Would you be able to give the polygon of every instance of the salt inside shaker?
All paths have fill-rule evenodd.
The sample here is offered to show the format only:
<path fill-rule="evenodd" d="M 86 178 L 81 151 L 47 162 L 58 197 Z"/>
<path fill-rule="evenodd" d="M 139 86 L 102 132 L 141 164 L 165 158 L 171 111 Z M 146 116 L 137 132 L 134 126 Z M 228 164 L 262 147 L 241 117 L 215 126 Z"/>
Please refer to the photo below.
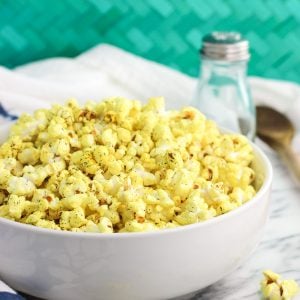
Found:
<path fill-rule="evenodd" d="M 256 126 L 256 122 L 255 109 L 247 82 L 247 65 L 250 57 L 249 50 L 249 42 L 236 32 L 214 32 L 203 37 L 203 44 L 200 52 L 202 60 L 201 76 L 199 80 L 196 92 L 193 98 L 192 105 L 196 107 L 201 111 L 209 118 L 215 120 L 219 126 L 246 135 L 249 139 L 253 140 L 255 136 Z"/>

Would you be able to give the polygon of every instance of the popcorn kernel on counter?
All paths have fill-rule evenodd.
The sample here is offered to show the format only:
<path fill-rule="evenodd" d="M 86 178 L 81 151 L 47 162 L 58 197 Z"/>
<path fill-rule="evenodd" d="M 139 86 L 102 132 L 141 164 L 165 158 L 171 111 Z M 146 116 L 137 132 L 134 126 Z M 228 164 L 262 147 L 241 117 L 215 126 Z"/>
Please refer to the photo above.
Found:
<path fill-rule="evenodd" d="M 299 289 L 298 284 L 293 280 L 292 279 L 282 280 L 280 275 L 270 270 L 265 270 L 263 273 L 264 277 L 262 281 L 261 282 L 261 289 L 264 299 L 273 300 L 290 300 L 298 293 Z"/>
<path fill-rule="evenodd" d="M 191 107 L 186 107 L 179 111 L 166 111 L 163 98 L 150 98 L 147 104 L 122 98 L 110 98 L 99 103 L 89 102 L 83 107 L 79 106 L 75 100 L 70 100 L 64 105 L 53 105 L 51 109 L 39 109 L 33 115 L 23 114 L 16 123 L 12 126 L 8 140 L 0 146 L 0 217 L 49 229 L 103 233 L 149 231 L 175 227 L 204 221 L 230 211 L 240 206 L 252 198 L 256 192 L 253 185 L 255 174 L 251 166 L 253 158 L 253 150 L 245 137 L 235 134 L 222 134 L 214 122 L 207 120 L 202 113 Z"/>

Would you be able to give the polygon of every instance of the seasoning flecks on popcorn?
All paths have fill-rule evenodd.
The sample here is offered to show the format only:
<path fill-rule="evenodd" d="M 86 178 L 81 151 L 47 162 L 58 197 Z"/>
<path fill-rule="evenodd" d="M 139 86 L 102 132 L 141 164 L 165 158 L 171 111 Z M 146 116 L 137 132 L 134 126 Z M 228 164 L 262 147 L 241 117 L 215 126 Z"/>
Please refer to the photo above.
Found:
<path fill-rule="evenodd" d="M 103 233 L 150 231 L 169 228 L 201 222 L 228 212 L 242 205 L 253 197 L 256 192 L 254 186 L 255 173 L 251 166 L 253 158 L 253 150 L 246 138 L 237 134 L 222 134 L 215 123 L 206 119 L 202 113 L 191 107 L 186 107 L 180 110 L 165 111 L 164 98 L 150 98 L 145 106 L 139 101 L 120 98 L 109 98 L 99 103 L 89 102 L 83 107 L 79 106 L 75 100 L 70 100 L 64 105 L 53 105 L 51 109 L 43 109 L 36 111 L 33 115 L 23 114 L 11 129 L 9 139 L 0 146 L 0 217 L 49 229 Z"/>

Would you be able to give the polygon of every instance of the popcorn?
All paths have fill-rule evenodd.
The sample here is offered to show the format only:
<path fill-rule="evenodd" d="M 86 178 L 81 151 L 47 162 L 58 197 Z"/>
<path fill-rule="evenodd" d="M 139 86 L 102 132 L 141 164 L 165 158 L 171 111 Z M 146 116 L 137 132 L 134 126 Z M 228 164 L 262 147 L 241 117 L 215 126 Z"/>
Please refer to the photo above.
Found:
<path fill-rule="evenodd" d="M 91 134 L 84 134 L 80 139 L 81 145 L 83 148 L 87 148 L 93 146 L 95 144 L 95 140 L 93 135 Z"/>
<path fill-rule="evenodd" d="M 299 287 L 297 283 L 293 280 L 292 279 L 282 280 L 280 275 L 273 272 L 274 271 L 268 270 L 263 271 L 264 278 L 261 282 L 261 291 L 265 299 L 274 300 L 289 300 L 293 298 L 298 292 L 299 291 Z"/>
<path fill-rule="evenodd" d="M 39 150 L 32 147 L 31 148 L 27 148 L 22 150 L 18 155 L 18 160 L 23 164 L 27 164 L 34 165 L 38 162 L 39 158 Z"/>
<path fill-rule="evenodd" d="M 9 196 L 8 203 L 9 215 L 14 218 L 17 219 L 21 219 L 25 206 L 25 201 L 26 201 L 24 196 L 18 196 L 13 194 Z"/>
<path fill-rule="evenodd" d="M 12 127 L 9 139 L 0 146 L 0 216 L 20 222 L 50 229 L 100 233 L 151 231 L 171 228 L 203 221 L 228 212 L 250 200 L 256 193 L 254 186 L 255 173 L 251 167 L 253 152 L 249 143 L 244 137 L 234 134 L 221 134 L 215 123 L 206 119 L 202 113 L 191 107 L 184 108 L 179 111 L 166 111 L 163 97 L 151 98 L 144 106 L 138 101 L 116 97 L 107 99 L 100 103 L 90 102 L 81 108 L 74 99 L 69 101 L 64 105 L 53 105 L 51 109 L 41 109 L 30 115 L 24 114 Z"/>
<path fill-rule="evenodd" d="M 69 221 L 71 228 L 78 228 L 85 224 L 86 224 L 85 213 L 84 209 L 81 207 L 76 207 L 75 209 L 70 212 L 69 219 Z"/>
<path fill-rule="evenodd" d="M 8 192 L 13 195 L 13 194 L 16 195 L 20 196 L 25 195 L 32 195 L 35 189 L 35 185 L 29 180 L 28 179 L 23 177 L 11 176 L 8 181 L 7 184 L 7 192 Z"/>
<path fill-rule="evenodd" d="M 103 233 L 113 233 L 113 228 L 112 223 L 110 219 L 106 217 L 101 217 L 99 221 L 98 227 L 100 232 Z"/>

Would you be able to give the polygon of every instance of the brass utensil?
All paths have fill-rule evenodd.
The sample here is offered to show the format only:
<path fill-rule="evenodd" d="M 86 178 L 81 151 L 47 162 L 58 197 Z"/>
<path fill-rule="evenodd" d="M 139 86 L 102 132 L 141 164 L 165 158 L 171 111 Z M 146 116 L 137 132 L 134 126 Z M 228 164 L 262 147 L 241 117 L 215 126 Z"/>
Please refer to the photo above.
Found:
<path fill-rule="evenodd" d="M 288 168 L 290 169 L 299 183 L 300 183 L 300 160 L 292 149 L 291 144 L 293 138 L 295 133 L 295 129 L 291 121 L 283 114 L 274 109 L 267 106 L 256 106 L 257 120 L 257 135 L 265 142 L 271 147 L 276 150 L 286 163 Z"/>

